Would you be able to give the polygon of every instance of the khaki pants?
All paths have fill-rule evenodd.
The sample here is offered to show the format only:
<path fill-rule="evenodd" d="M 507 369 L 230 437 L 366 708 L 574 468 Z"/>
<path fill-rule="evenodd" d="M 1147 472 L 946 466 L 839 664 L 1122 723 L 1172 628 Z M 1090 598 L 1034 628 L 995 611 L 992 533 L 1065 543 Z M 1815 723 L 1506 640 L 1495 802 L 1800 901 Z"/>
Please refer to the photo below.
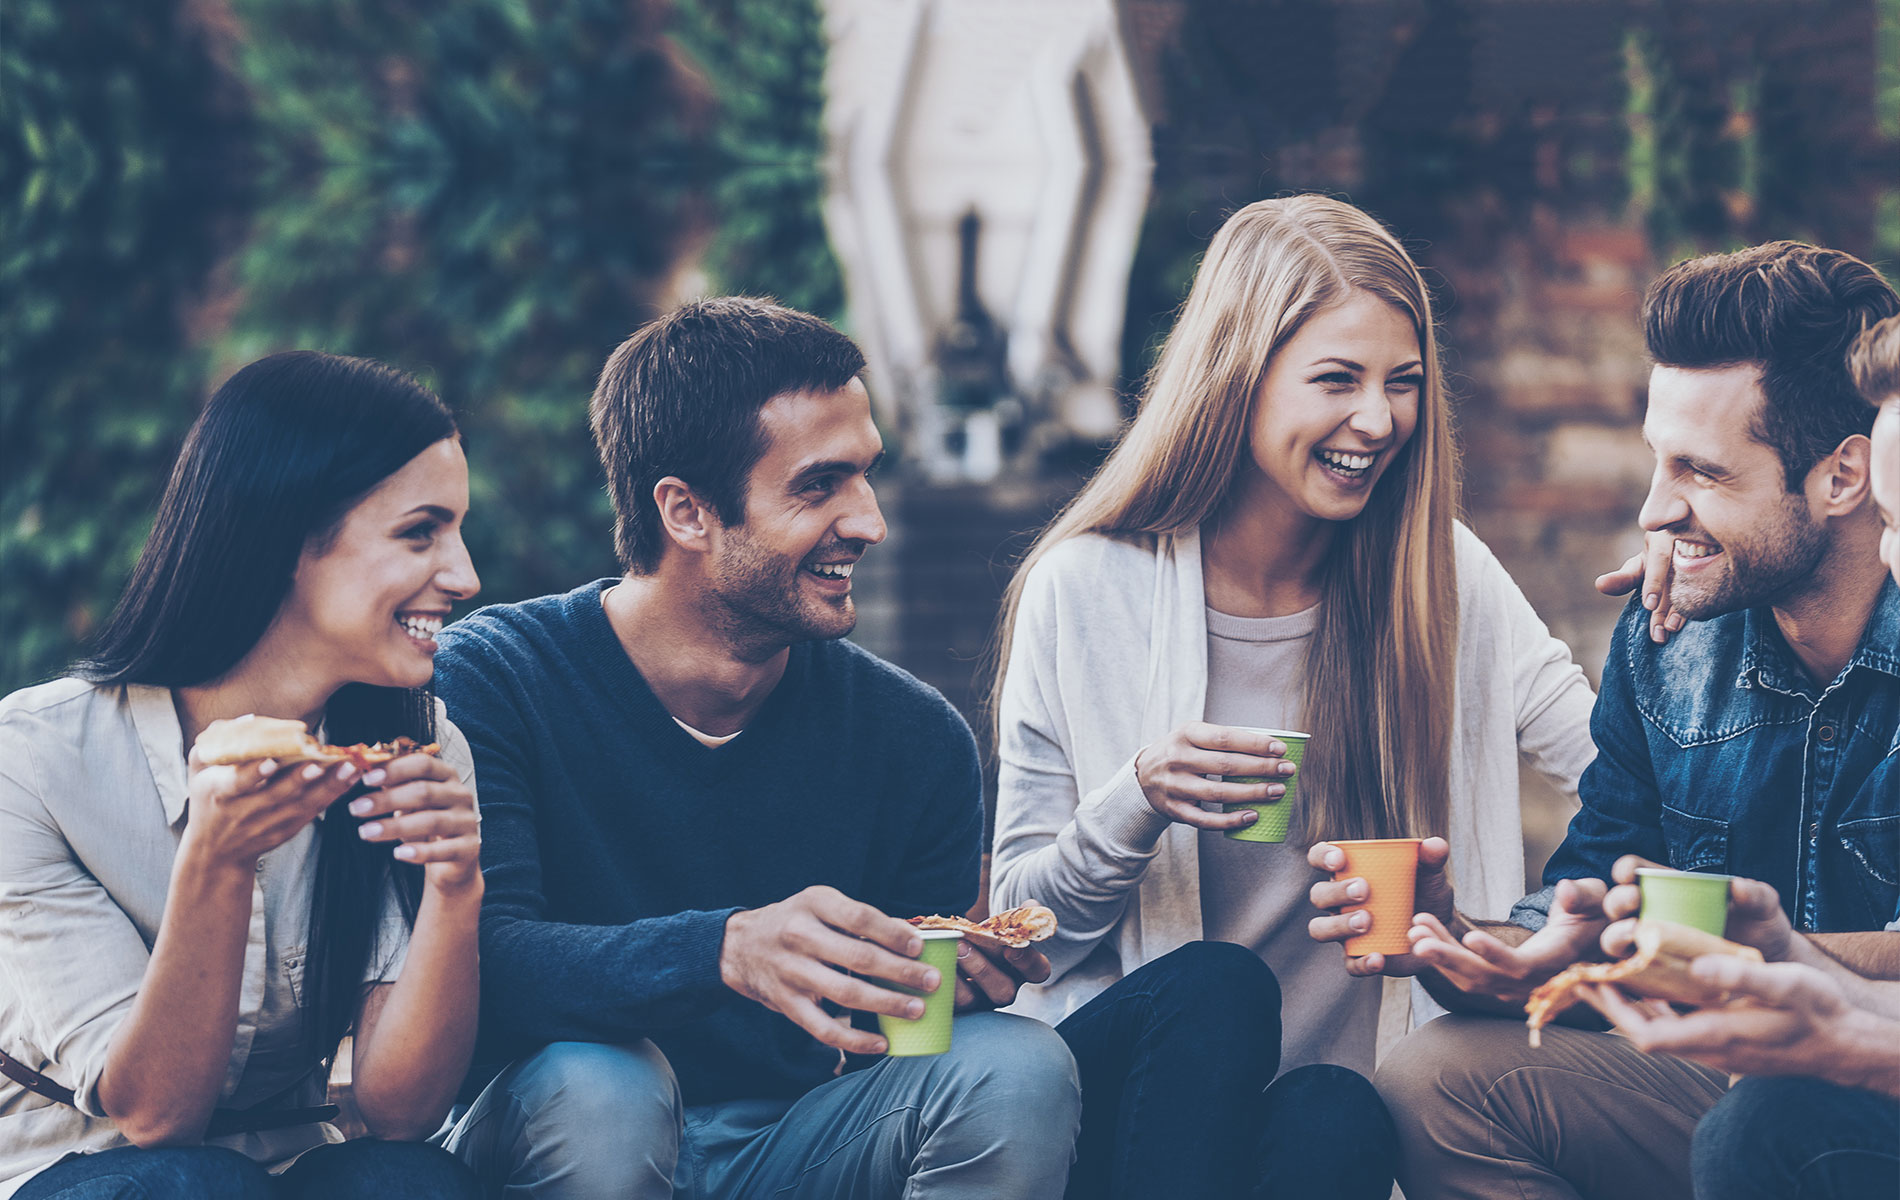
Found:
<path fill-rule="evenodd" d="M 1547 1026 L 1541 1049 L 1529 1048 L 1523 1021 L 1490 1017 L 1446 1016 L 1424 1025 L 1399 1044 L 1382 1065 L 1374 1082 L 1397 1124 L 1400 1146 L 1398 1181 L 1409 1200 L 1680 1200 L 1691 1197 L 1690 1146 L 1694 1127 L 1727 1090 L 1726 1075 L 1676 1058 L 1646 1054 L 1618 1035 Z"/>

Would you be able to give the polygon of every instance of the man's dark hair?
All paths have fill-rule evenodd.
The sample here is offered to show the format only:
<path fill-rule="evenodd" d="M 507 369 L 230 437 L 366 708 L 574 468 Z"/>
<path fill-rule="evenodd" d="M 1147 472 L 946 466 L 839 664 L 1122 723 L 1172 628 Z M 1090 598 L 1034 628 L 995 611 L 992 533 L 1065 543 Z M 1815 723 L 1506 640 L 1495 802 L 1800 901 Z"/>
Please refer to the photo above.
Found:
<path fill-rule="evenodd" d="M 1847 350 L 1864 328 L 1900 311 L 1900 296 L 1871 266 L 1843 252 L 1790 241 L 1777 241 L 1731 253 L 1703 256 L 1675 264 L 1652 284 L 1644 301 L 1643 317 L 1647 350 L 1658 365 L 1690 370 L 1757 364 L 1764 402 L 1750 433 L 1775 451 L 1783 463 L 1788 491 L 1797 490 L 1811 469 L 1849 436 L 1870 432 L 1873 413 L 1860 397 L 1847 368 Z"/>
<path fill-rule="evenodd" d="M 1875 407 L 1890 399 L 1900 398 L 1900 316 L 1885 319 L 1872 326 L 1856 340 L 1849 355 L 1849 371 L 1855 385 L 1864 400 Z"/>
<path fill-rule="evenodd" d="M 865 366 L 864 354 L 849 338 L 819 318 L 756 297 L 722 297 L 689 302 L 641 329 L 615 349 L 602 370 L 591 403 L 592 428 L 616 513 L 614 546 L 625 571 L 645 575 L 658 568 L 665 542 L 652 489 L 667 475 L 681 478 L 727 526 L 743 523 L 747 477 L 767 449 L 758 411 L 775 396 L 806 391 L 829 392 L 844 388 Z"/>

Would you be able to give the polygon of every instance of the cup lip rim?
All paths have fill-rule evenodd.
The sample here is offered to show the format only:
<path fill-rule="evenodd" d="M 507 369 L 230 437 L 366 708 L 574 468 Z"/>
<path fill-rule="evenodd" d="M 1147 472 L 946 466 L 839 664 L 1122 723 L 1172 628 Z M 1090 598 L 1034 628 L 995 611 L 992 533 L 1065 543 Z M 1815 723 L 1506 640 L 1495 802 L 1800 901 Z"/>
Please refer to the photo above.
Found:
<path fill-rule="evenodd" d="M 1318 839 L 1330 845 L 1345 847 L 1350 846 L 1369 846 L 1411 844 L 1420 844 L 1426 838 L 1414 837 L 1404 838 L 1360 839 L 1339 840 L 1335 839 Z"/>
<path fill-rule="evenodd" d="M 1262 727 L 1248 727 L 1236 726 L 1235 728 L 1248 732 L 1283 738 L 1296 738 L 1309 741 L 1312 735 L 1306 732 Z"/>
<path fill-rule="evenodd" d="M 1738 877 L 1733 875 L 1709 872 L 1684 871 L 1679 869 L 1658 867 L 1638 867 L 1635 874 L 1640 878 L 1683 878 L 1716 881 L 1731 881 Z"/>
<path fill-rule="evenodd" d="M 917 934 L 926 941 L 939 940 L 963 939 L 965 935 L 964 931 L 959 929 L 916 929 Z"/>

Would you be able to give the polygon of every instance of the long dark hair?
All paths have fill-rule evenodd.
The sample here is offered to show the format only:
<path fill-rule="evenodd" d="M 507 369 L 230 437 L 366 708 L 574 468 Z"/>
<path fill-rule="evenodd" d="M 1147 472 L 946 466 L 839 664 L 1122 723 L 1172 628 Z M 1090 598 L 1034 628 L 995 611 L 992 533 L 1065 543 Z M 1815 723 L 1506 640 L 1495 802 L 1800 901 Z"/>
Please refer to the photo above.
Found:
<path fill-rule="evenodd" d="M 328 539 L 361 498 L 429 447 L 460 432 L 444 402 L 410 376 L 375 361 L 299 350 L 270 356 L 240 369 L 213 394 L 188 434 L 129 584 L 87 658 L 72 673 L 97 683 L 187 687 L 212 683 L 235 667 L 261 638 L 291 590 L 296 566 L 306 545 Z M 392 886 L 406 919 L 412 921 L 421 894 L 421 868 L 395 862 L 388 845 L 363 842 L 346 808 L 355 790 L 336 801 L 318 826 L 319 856 L 306 956 L 302 1036 L 315 1058 L 328 1059 L 352 1026 L 385 903 Z M 351 684 L 336 692 L 326 707 L 326 736 L 340 745 L 408 736 L 434 741 L 434 699 L 431 692 Z"/>

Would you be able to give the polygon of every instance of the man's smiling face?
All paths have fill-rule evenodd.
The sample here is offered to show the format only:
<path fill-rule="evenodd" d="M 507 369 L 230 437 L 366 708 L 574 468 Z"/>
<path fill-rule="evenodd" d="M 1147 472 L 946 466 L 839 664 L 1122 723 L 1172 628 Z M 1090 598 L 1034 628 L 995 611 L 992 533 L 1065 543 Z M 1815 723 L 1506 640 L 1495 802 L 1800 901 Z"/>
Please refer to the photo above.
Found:
<path fill-rule="evenodd" d="M 1812 511 L 1806 492 L 1788 490 L 1781 457 L 1753 434 L 1764 399 L 1757 366 L 1748 364 L 1711 369 L 1654 368 L 1643 434 L 1657 461 L 1640 520 L 1645 529 L 1670 533 L 1677 539 L 1670 602 L 1684 616 L 1701 619 L 1760 605 L 1781 603 L 1810 583 L 1830 544 L 1827 524 Z"/>
<path fill-rule="evenodd" d="M 719 607 L 721 624 L 743 640 L 777 644 L 842 637 L 856 625 L 850 573 L 867 548 L 883 540 L 886 528 L 868 478 L 883 454 L 864 384 L 854 379 L 838 391 L 788 393 L 771 399 L 758 414 L 767 448 L 747 479 L 743 521 L 715 528 L 710 599 Z"/>

